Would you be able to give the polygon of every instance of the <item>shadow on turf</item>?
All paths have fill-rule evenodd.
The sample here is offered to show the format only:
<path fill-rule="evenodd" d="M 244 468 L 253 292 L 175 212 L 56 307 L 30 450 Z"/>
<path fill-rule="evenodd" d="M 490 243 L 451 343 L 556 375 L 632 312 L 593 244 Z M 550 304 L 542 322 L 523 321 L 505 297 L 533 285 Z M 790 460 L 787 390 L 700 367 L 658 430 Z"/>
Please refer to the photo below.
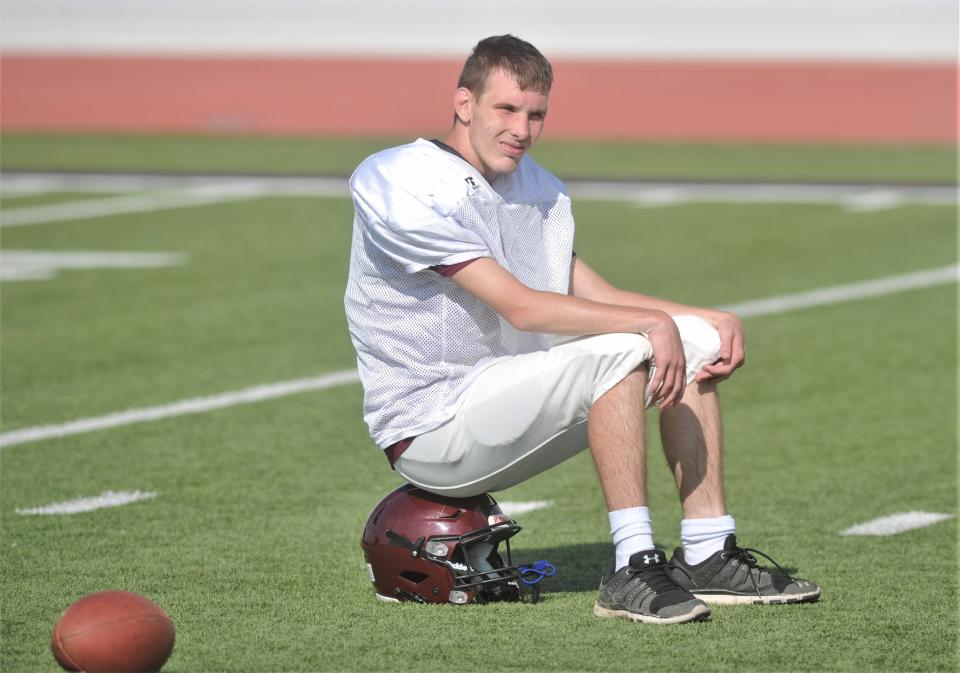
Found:
<path fill-rule="evenodd" d="M 528 549 L 518 549 L 514 551 L 514 561 L 523 564 L 530 564 L 541 559 L 549 561 L 557 568 L 556 575 L 544 581 L 543 590 L 548 591 L 567 591 L 576 592 L 597 590 L 602 575 L 611 569 L 613 562 L 613 546 L 609 543 L 590 543 Z M 782 566 L 785 571 L 792 575 L 797 574 L 797 569 L 789 566 Z M 769 566 L 763 563 L 763 559 L 758 557 L 762 565 Z M 667 549 L 668 557 L 671 552 Z"/>
<path fill-rule="evenodd" d="M 528 549 L 517 549 L 514 553 L 514 562 L 529 563 L 543 559 L 553 564 L 557 569 L 556 575 L 544 581 L 544 591 L 595 591 L 598 587 L 601 576 L 608 571 L 613 562 L 613 546 L 608 543 L 590 543 Z"/>

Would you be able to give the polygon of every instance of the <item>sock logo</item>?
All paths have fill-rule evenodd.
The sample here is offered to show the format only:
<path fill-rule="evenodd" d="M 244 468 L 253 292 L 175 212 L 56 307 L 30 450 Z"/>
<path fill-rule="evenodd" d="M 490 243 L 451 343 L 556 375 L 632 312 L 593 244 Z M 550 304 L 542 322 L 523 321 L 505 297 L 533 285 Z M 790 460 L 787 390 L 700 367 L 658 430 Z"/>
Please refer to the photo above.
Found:
<path fill-rule="evenodd" d="M 645 554 L 643 558 L 645 564 L 656 563 L 660 563 L 659 555 L 655 553 L 652 557 Z"/>

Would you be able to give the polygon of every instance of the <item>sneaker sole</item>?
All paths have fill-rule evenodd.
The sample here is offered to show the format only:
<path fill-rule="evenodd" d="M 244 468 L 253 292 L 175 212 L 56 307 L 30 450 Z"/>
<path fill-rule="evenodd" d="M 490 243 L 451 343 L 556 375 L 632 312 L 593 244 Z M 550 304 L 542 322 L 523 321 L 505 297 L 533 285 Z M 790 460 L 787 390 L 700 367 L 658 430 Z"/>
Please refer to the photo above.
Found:
<path fill-rule="evenodd" d="M 706 603 L 716 605 L 771 605 L 813 602 L 818 601 L 822 591 L 818 590 L 801 594 L 763 596 L 726 594 L 692 593 L 695 597 Z"/>
<path fill-rule="evenodd" d="M 602 607 L 599 603 L 595 603 L 593 612 L 596 616 L 608 618 L 624 618 L 645 623 L 663 625 L 684 623 L 694 621 L 701 621 L 707 618 L 711 614 L 709 609 L 706 605 L 697 606 L 687 614 L 673 617 L 659 617 L 652 615 L 644 615 L 624 610 L 615 610 Z"/>

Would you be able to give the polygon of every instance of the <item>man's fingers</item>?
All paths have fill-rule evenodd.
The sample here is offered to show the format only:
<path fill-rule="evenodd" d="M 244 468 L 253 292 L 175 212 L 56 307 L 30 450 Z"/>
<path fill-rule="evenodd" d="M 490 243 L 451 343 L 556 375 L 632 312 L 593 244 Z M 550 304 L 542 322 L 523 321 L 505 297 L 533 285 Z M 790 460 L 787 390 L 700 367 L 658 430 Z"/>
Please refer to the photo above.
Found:
<path fill-rule="evenodd" d="M 745 340 L 742 326 L 737 319 L 721 321 L 717 327 L 720 340 L 719 359 L 711 364 L 706 365 L 696 374 L 695 381 L 700 382 L 710 380 L 720 382 L 730 377 L 734 371 L 743 365 L 745 361 Z"/>
<path fill-rule="evenodd" d="M 703 380 L 709 380 L 715 383 L 719 383 L 724 381 L 728 379 L 732 374 L 714 374 L 706 376 Z"/>
<path fill-rule="evenodd" d="M 685 385 L 685 376 L 682 369 L 677 375 L 675 380 L 670 403 L 671 406 L 678 406 L 683 396 Z"/>
<path fill-rule="evenodd" d="M 662 387 L 658 393 L 657 397 L 660 401 L 657 407 L 662 410 L 677 405 L 682 397 L 685 384 L 685 367 L 681 366 L 665 368 Z"/>
<path fill-rule="evenodd" d="M 706 374 L 702 380 L 720 380 L 725 379 L 732 375 L 734 368 L 729 366 L 708 366 L 703 369 L 701 373 L 705 373 Z"/>
<path fill-rule="evenodd" d="M 662 384 L 656 394 L 656 402 L 661 408 L 668 403 L 672 392 L 672 386 L 666 378 L 662 382 Z"/>
<path fill-rule="evenodd" d="M 735 337 L 735 332 L 728 328 L 722 328 L 719 333 L 720 339 L 720 358 L 724 360 L 729 360 L 732 351 L 734 347 Z"/>
<path fill-rule="evenodd" d="M 720 361 L 704 366 L 696 376 L 696 381 L 714 380 L 719 382 L 729 378 L 737 367 L 733 362 L 724 362 Z"/>
<path fill-rule="evenodd" d="M 663 381 L 663 368 L 657 367 L 655 371 L 655 374 L 648 384 L 648 388 L 650 393 L 650 404 L 656 404 L 661 399 L 662 393 L 661 393 Z"/>
<path fill-rule="evenodd" d="M 718 373 L 712 369 L 711 369 L 709 365 L 704 367 L 699 371 L 695 377 L 695 381 L 699 382 L 716 379 L 719 376 L 723 376 L 723 373 Z"/>
<path fill-rule="evenodd" d="M 731 324 L 722 324 L 719 328 L 720 344 L 720 357 L 723 361 L 731 363 L 734 369 L 741 367 L 745 360 L 745 341 L 743 329 L 739 322 Z"/>
<path fill-rule="evenodd" d="M 667 385 L 669 369 L 667 366 L 658 366 L 656 374 L 649 384 L 651 393 L 651 405 L 661 405 L 664 399 L 669 392 L 669 386 Z"/>
<path fill-rule="evenodd" d="M 701 370 L 714 374 L 730 374 L 735 368 L 732 362 L 724 361 L 719 361 L 714 363 L 706 365 Z"/>

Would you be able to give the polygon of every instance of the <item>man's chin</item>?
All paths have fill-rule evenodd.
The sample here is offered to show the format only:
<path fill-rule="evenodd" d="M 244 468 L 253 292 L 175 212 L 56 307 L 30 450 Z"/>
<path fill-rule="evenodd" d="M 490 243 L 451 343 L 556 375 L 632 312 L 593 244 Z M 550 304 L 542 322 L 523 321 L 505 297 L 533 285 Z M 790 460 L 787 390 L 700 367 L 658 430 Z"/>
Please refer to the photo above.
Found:
<path fill-rule="evenodd" d="M 504 157 L 497 167 L 497 175 L 507 175 L 511 174 L 517 170 L 524 155 L 520 155 L 519 157 Z"/>
<path fill-rule="evenodd" d="M 502 176 L 510 175 L 517 170 L 524 155 L 515 158 L 501 154 L 493 160 L 486 162 L 485 166 L 487 170 L 482 173 L 487 177 L 489 172 L 494 180 Z"/>

